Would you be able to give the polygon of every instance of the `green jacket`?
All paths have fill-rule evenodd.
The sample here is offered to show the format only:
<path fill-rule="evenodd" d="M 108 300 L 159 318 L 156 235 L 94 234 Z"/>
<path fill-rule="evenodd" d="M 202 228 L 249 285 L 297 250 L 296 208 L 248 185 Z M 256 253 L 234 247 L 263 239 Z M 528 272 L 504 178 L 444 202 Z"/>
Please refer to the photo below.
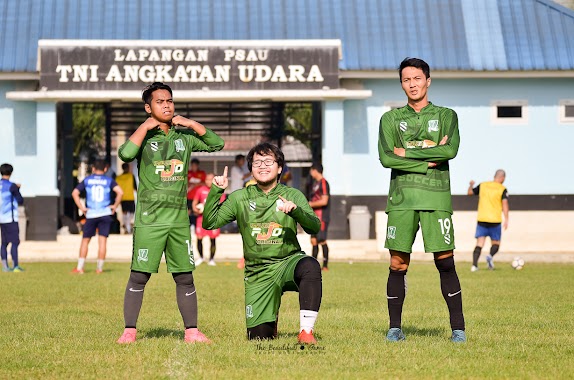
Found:
<path fill-rule="evenodd" d="M 392 169 L 390 186 L 386 212 L 397 210 L 438 210 L 452 212 L 452 205 L 450 189 L 450 177 L 448 160 L 453 159 L 458 151 L 460 141 L 457 115 L 453 110 L 430 103 L 417 114 L 409 105 L 386 112 L 382 117 L 380 122 L 379 143 L 378 147 L 380 160 L 383 166 Z M 394 147 L 405 148 L 405 157 L 397 156 L 394 152 Z M 437 145 L 445 135 L 449 135 L 445 145 Z M 428 168 L 428 162 L 434 162 L 438 164 L 435 168 Z"/>
<path fill-rule="evenodd" d="M 302 252 L 301 248 L 297 239 L 297 224 L 301 225 L 306 233 L 315 234 L 319 232 L 321 223 L 313 211 L 304 195 L 296 189 L 279 184 L 266 195 L 256 184 L 234 191 L 222 203 L 218 203 L 224 190 L 212 185 L 204 206 L 202 227 L 206 229 L 216 229 L 236 220 L 242 237 L 244 254 L 247 274 L 257 270 L 259 266 L 275 263 L 291 255 Z M 298 208 L 287 214 L 277 209 L 278 205 L 282 202 L 279 196 L 296 204 Z"/>

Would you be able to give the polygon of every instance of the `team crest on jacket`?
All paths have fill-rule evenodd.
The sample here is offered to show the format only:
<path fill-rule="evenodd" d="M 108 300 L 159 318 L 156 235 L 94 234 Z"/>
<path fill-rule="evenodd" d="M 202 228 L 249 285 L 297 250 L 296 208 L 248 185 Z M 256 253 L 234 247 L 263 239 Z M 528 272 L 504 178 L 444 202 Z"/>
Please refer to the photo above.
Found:
<path fill-rule="evenodd" d="M 185 147 L 183 141 L 181 139 L 177 139 L 174 141 L 176 152 L 178 152 L 185 151 Z"/>
<path fill-rule="evenodd" d="M 437 120 L 429 120 L 428 123 L 428 131 L 429 133 L 434 131 L 437 132 L 439 131 L 439 121 Z"/>

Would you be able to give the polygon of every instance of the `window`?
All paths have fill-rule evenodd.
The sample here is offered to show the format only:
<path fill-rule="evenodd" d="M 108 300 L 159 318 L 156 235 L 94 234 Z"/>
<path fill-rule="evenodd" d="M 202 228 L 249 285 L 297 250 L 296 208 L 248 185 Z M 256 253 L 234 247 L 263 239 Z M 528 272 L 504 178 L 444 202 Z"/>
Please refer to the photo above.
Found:
<path fill-rule="evenodd" d="M 528 124 L 528 104 L 526 100 L 498 100 L 492 102 L 491 107 L 492 111 L 491 112 L 492 120 L 493 124 L 501 125 L 502 124 L 522 124 L 520 125 Z"/>
<path fill-rule="evenodd" d="M 562 123 L 574 123 L 574 99 L 570 99 L 572 100 L 561 100 L 559 104 L 559 122 Z"/>

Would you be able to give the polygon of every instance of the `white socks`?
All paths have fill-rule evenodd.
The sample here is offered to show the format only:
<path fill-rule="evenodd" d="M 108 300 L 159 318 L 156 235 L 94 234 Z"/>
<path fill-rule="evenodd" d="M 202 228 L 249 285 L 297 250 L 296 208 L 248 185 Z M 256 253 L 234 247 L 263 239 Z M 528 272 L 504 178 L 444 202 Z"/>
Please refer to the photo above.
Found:
<path fill-rule="evenodd" d="M 97 270 L 103 270 L 104 262 L 104 260 L 100 259 L 98 259 L 97 262 Z"/>
<path fill-rule="evenodd" d="M 85 258 L 78 258 L 77 270 L 83 270 L 84 265 L 85 261 Z"/>
<path fill-rule="evenodd" d="M 309 333 L 314 329 L 314 325 L 316 321 L 318 315 L 317 311 L 304 310 L 300 310 L 300 332 L 304 330 L 308 333 Z"/>

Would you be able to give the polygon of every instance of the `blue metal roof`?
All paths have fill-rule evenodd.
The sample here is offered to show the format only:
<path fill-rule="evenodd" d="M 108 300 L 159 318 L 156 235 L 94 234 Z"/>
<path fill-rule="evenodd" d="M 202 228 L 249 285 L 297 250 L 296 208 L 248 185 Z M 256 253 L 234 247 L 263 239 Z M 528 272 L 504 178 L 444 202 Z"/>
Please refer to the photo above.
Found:
<path fill-rule="evenodd" d="M 207 40 L 294 39 L 342 39 L 343 57 L 339 64 L 341 70 L 394 70 L 405 56 L 416 56 L 427 60 L 433 69 L 451 71 L 574 70 L 574 12 L 548 0 L 253 0 L 119 0 L 110 1 L 90 0 L 0 0 L 0 72 L 36 72 L 38 39 Z"/>

